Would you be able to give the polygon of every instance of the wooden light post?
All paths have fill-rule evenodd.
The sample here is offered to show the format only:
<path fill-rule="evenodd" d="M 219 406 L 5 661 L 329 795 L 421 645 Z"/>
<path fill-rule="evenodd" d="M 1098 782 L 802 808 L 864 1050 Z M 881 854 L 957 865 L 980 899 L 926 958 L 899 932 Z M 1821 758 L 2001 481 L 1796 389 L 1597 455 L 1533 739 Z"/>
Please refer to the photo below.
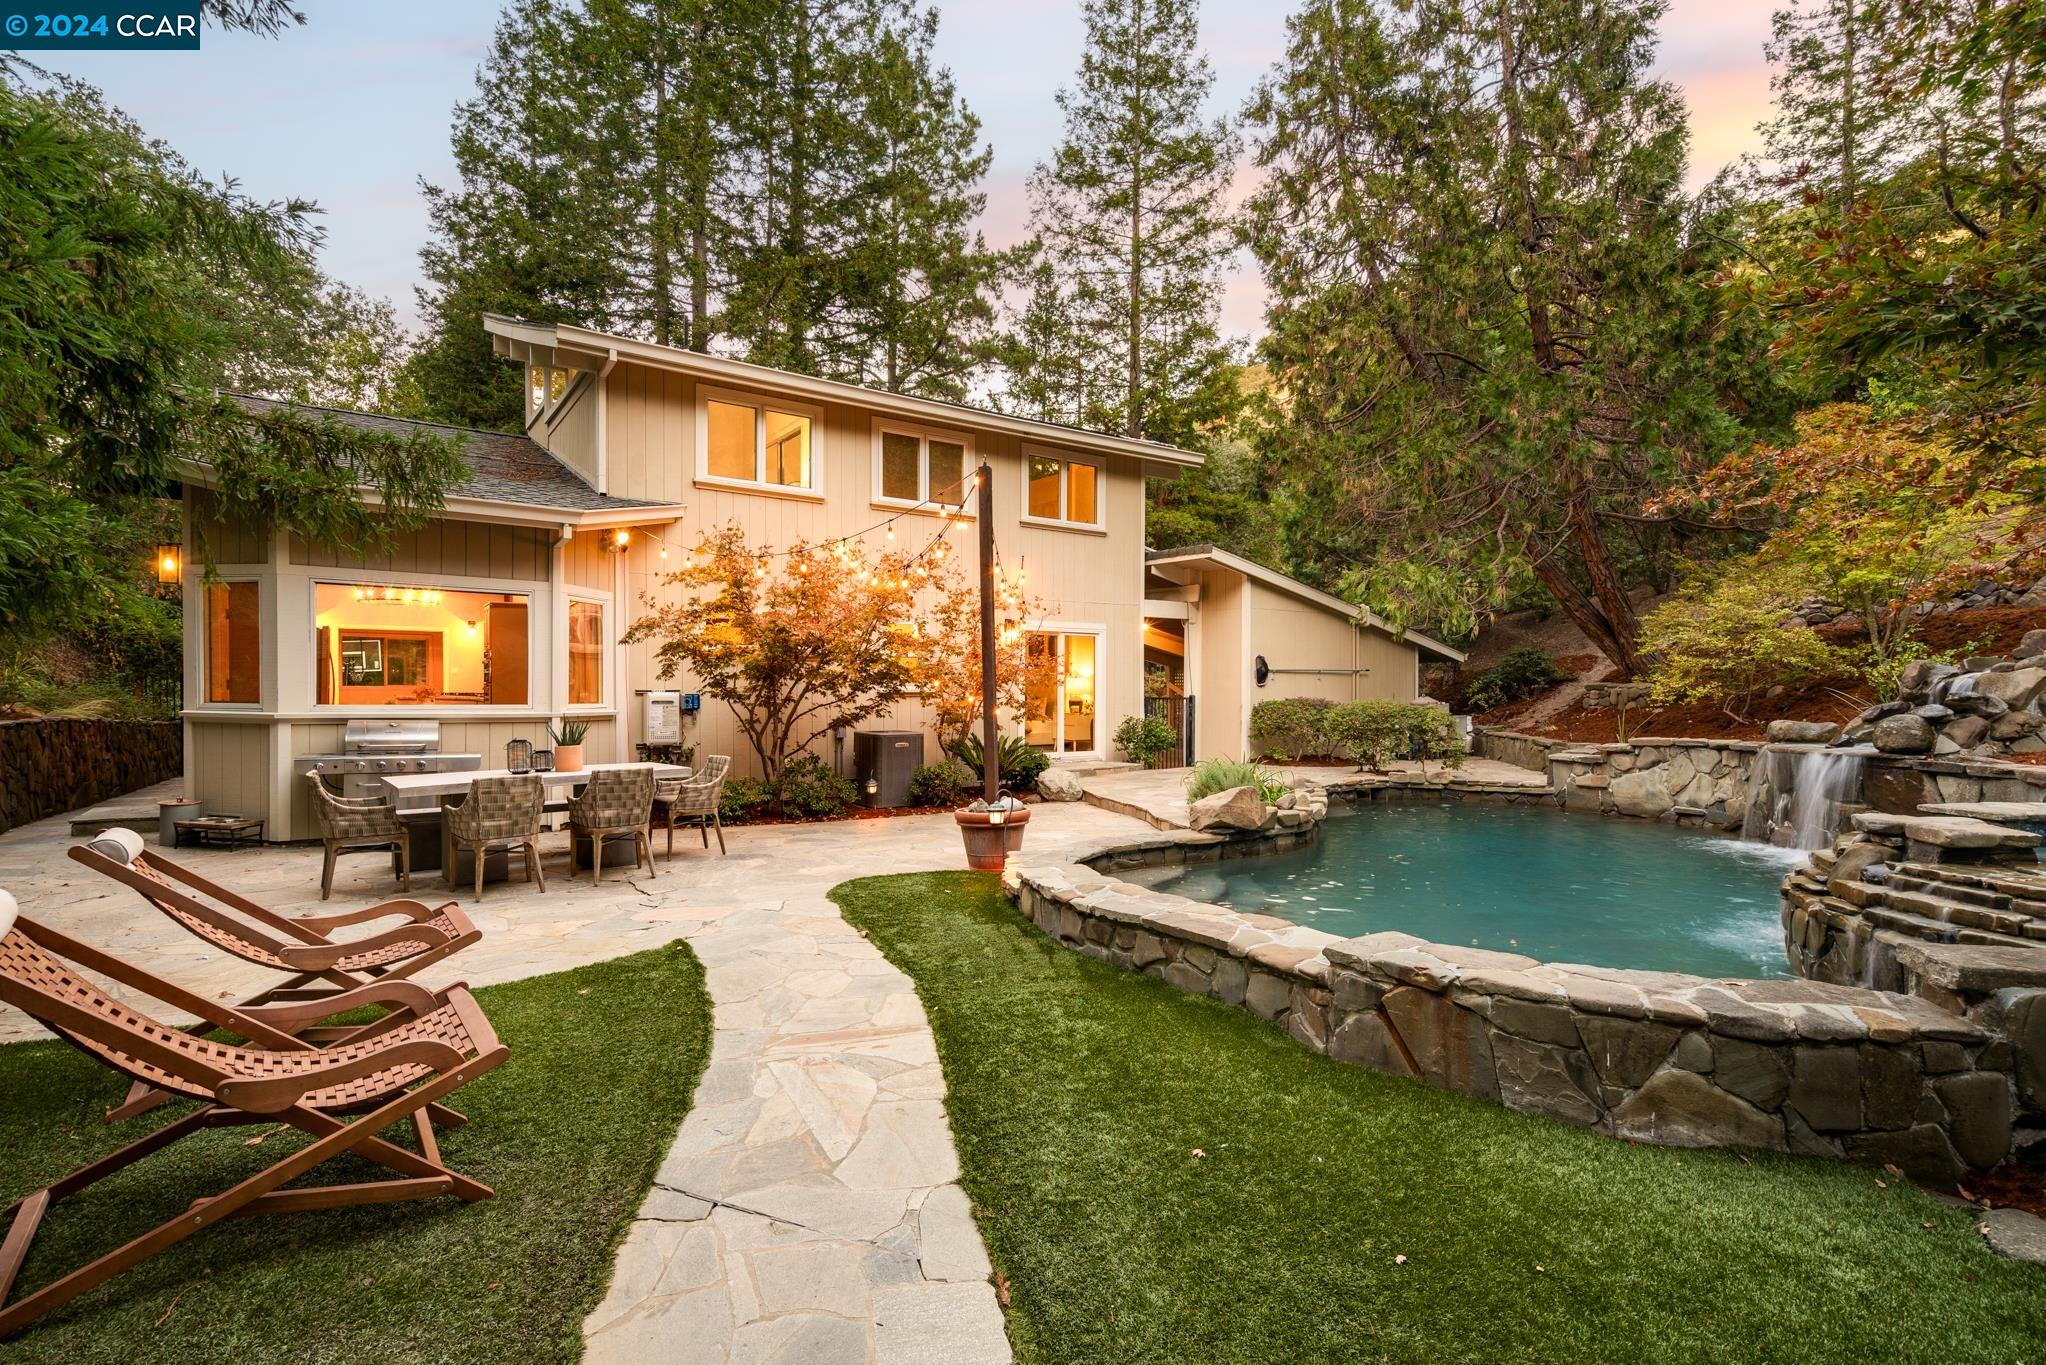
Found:
<path fill-rule="evenodd" d="M 999 795 L 999 774 L 996 705 L 997 687 L 996 587 L 992 503 L 992 469 L 984 460 L 976 472 L 978 493 L 977 526 L 980 578 L 980 635 L 983 747 L 983 799 L 992 805 Z"/>
<path fill-rule="evenodd" d="M 976 512 L 980 578 L 980 634 L 983 760 L 981 800 L 954 813 L 965 847 L 969 868 L 981 871 L 1002 871 L 1007 855 L 1020 849 L 1029 810 L 1000 793 L 997 690 L 996 570 L 995 566 L 992 470 L 984 461 L 975 472 L 978 497 Z"/>

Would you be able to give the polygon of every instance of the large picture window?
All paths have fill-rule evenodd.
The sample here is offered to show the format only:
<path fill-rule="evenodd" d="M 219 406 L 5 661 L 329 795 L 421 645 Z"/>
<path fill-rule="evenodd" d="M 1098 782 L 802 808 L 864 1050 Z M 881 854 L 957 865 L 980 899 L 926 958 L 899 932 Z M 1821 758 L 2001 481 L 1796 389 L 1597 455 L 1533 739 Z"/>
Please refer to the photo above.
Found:
<path fill-rule="evenodd" d="M 259 584 L 254 581 L 209 582 L 205 587 L 205 699 L 210 703 L 259 705 L 261 652 L 259 600 Z"/>
<path fill-rule="evenodd" d="M 1102 469 L 1098 462 L 1026 448 L 1027 484 L 1023 518 L 1028 521 L 1098 530 L 1103 526 L 1101 493 Z"/>
<path fill-rule="evenodd" d="M 971 446 L 962 434 L 892 425 L 876 429 L 876 502 L 908 507 L 926 503 L 955 508 L 962 505 L 971 474 Z"/>
<path fill-rule="evenodd" d="M 704 389 L 700 405 L 698 478 L 705 482 L 812 496 L 820 491 L 818 464 L 813 447 L 820 414 L 807 406 L 755 398 L 722 390 Z"/>
<path fill-rule="evenodd" d="M 530 698 L 530 600 L 526 594 L 494 593 L 416 585 L 322 583 L 315 585 L 317 704 L 344 706 L 421 705 L 527 705 Z"/>
<path fill-rule="evenodd" d="M 604 700 L 604 606 L 601 602 L 572 599 L 568 605 L 568 705 L 601 705 Z"/>

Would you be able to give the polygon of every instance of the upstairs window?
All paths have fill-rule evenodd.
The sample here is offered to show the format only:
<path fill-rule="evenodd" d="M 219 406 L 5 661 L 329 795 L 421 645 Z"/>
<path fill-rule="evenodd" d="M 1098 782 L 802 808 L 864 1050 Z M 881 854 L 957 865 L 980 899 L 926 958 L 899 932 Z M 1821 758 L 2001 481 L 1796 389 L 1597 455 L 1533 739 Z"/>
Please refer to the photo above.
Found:
<path fill-rule="evenodd" d="M 1026 447 L 1027 482 L 1024 521 L 1099 530 L 1104 525 L 1101 498 L 1102 468 L 1100 462 L 1090 459 L 1053 453 Z"/>
<path fill-rule="evenodd" d="M 971 479 L 971 444 L 962 434 L 894 424 L 876 427 L 875 474 L 876 502 L 903 507 L 926 503 L 955 509 L 963 504 Z"/>
<path fill-rule="evenodd" d="M 819 471 L 814 451 L 815 428 L 821 424 L 821 413 L 809 407 L 705 388 L 699 407 L 699 439 L 698 479 L 703 482 L 814 496 L 820 492 Z"/>

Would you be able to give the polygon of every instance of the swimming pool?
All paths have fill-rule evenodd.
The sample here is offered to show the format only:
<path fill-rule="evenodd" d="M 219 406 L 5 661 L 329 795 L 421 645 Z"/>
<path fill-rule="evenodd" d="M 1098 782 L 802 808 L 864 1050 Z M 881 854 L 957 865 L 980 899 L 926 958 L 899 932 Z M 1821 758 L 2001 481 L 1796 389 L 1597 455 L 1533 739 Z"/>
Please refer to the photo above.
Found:
<path fill-rule="evenodd" d="M 1168 866 L 1116 874 L 1128 881 L 1241 911 L 1267 913 L 1345 937 L 1394 929 L 1435 941 L 1522 953 L 1542 960 L 1681 972 L 1712 977 L 1787 976 L 1777 886 L 1802 854 L 1718 834 L 1629 819 L 1571 814 L 1541 808 L 1454 804 L 1365 804 L 1350 808 L 1337 801 L 1319 838 L 1307 850 L 1184 867 Z"/>

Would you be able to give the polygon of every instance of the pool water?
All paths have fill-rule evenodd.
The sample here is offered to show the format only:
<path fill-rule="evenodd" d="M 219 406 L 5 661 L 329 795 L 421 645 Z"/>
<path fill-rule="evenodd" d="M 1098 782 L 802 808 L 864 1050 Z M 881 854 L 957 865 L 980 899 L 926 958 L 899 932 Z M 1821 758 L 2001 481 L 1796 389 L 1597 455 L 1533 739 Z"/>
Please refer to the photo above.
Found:
<path fill-rule="evenodd" d="M 1729 977 L 1787 976 L 1777 887 L 1801 854 L 1720 834 L 1631 820 L 1531 808 L 1446 804 L 1369 804 L 1348 808 L 1336 801 L 1320 838 L 1306 850 L 1189 867 L 1162 867 L 1124 874 L 1125 879 L 1239 911 L 1268 913 L 1344 937 L 1395 929 L 1434 941 L 1522 953 L 1542 960 Z"/>

